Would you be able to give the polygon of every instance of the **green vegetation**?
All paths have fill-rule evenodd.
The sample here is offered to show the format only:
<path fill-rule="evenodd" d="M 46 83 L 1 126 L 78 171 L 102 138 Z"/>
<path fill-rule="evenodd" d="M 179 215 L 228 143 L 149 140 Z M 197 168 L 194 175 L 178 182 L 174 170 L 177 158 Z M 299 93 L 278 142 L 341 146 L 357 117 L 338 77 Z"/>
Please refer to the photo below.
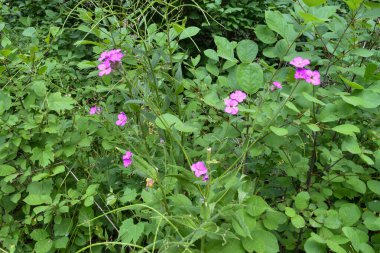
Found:
<path fill-rule="evenodd" d="M 284 252 L 329 253 L 374 253 L 380 251 L 380 42 L 380 3 L 366 0 L 262 0 L 258 1 L 234 0 L 71 0 L 0 0 L 0 178 L 0 252 L 93 252 L 120 252 L 269 253 Z"/>

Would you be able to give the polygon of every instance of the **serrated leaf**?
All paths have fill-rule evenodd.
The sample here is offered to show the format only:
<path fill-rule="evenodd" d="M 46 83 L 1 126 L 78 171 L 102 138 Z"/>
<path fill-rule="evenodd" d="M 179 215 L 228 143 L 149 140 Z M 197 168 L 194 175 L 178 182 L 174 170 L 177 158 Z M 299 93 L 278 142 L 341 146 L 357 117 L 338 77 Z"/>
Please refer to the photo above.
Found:
<path fill-rule="evenodd" d="M 48 103 L 48 108 L 59 113 L 64 110 L 69 110 L 73 109 L 73 105 L 75 102 L 75 100 L 70 97 L 62 97 L 61 93 L 60 92 L 56 92 L 48 95 L 47 101 Z"/>
<path fill-rule="evenodd" d="M 219 57 L 235 62 L 236 62 L 236 59 L 234 57 L 234 45 L 225 38 L 224 37 L 216 36 L 215 35 L 214 40 L 214 41 L 217 46 L 217 53 Z"/>
<path fill-rule="evenodd" d="M 32 149 L 32 156 L 29 158 L 34 162 L 38 161 L 39 165 L 43 167 L 45 167 L 51 163 L 53 160 L 54 162 L 54 154 L 52 148 L 47 146 L 46 149 L 43 150 L 37 147 Z"/>
<path fill-rule="evenodd" d="M 120 227 L 119 235 L 118 238 L 121 242 L 126 243 L 136 243 L 144 231 L 144 223 L 140 222 L 136 224 L 134 224 L 133 219 L 130 218 L 123 221 L 121 226 Z"/>

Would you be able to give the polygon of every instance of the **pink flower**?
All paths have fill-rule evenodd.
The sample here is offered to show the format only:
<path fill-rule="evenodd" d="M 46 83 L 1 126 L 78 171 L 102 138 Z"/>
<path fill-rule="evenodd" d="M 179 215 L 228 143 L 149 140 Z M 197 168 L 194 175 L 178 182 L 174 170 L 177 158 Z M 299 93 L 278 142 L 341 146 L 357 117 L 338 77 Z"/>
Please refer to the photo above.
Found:
<path fill-rule="evenodd" d="M 241 102 L 243 102 L 246 98 L 247 97 L 246 93 L 243 92 L 239 90 L 236 90 L 236 91 L 230 94 L 230 98 L 234 100 L 235 100 L 240 103 Z"/>
<path fill-rule="evenodd" d="M 208 170 L 203 161 L 199 161 L 195 163 L 191 166 L 191 170 L 195 173 L 195 175 L 198 179 L 200 176 L 207 175 L 208 171 Z"/>
<path fill-rule="evenodd" d="M 234 115 L 236 115 L 237 114 L 239 110 L 238 107 L 234 106 L 235 107 L 226 106 L 224 111 L 229 114 Z"/>
<path fill-rule="evenodd" d="M 306 70 L 307 69 L 297 68 L 295 72 L 294 78 L 297 79 L 305 79 L 306 77 Z"/>
<path fill-rule="evenodd" d="M 282 89 L 282 86 L 280 82 L 275 81 L 274 83 L 273 81 L 273 86 L 274 86 L 278 89 Z"/>
<path fill-rule="evenodd" d="M 297 68 L 303 68 L 308 65 L 310 64 L 310 60 L 308 59 L 304 59 L 301 57 L 295 57 L 291 62 L 290 60 L 290 64 L 296 67 Z"/>
<path fill-rule="evenodd" d="M 123 56 L 125 56 L 121 53 L 121 49 L 115 49 L 113 50 L 102 52 L 98 60 L 102 62 L 98 65 L 98 69 L 102 71 L 99 72 L 99 76 L 107 75 L 110 74 L 113 68 L 117 67 L 118 63 L 120 63 Z"/>
<path fill-rule="evenodd" d="M 305 81 L 314 85 L 320 85 L 320 75 L 319 71 L 306 70 L 305 73 Z"/>
<path fill-rule="evenodd" d="M 238 101 L 233 99 L 228 99 L 228 98 L 224 100 L 226 106 L 230 107 L 234 107 L 238 105 Z"/>
<path fill-rule="evenodd" d="M 90 115 L 99 114 L 100 114 L 102 110 L 101 107 L 94 106 L 90 108 L 89 113 Z"/>
<path fill-rule="evenodd" d="M 131 165 L 132 163 L 132 159 L 133 153 L 130 151 L 126 151 L 125 156 L 124 154 L 122 158 L 123 160 L 124 167 L 127 167 Z"/>
<path fill-rule="evenodd" d="M 100 76 L 106 75 L 110 74 L 112 70 L 110 64 L 110 62 L 109 61 L 105 61 L 105 62 L 98 65 L 98 69 L 100 70 L 99 75 Z"/>
<path fill-rule="evenodd" d="M 125 114 L 124 112 L 120 112 L 120 114 L 118 116 L 118 120 L 116 121 L 116 125 L 120 126 L 124 126 L 126 123 L 128 119 L 128 118 Z"/>

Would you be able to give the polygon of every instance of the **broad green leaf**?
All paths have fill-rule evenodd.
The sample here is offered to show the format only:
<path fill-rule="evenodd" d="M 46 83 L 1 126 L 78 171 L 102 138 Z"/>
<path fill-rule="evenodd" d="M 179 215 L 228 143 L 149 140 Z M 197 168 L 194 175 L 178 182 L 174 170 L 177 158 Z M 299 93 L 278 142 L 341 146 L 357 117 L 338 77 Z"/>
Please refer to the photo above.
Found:
<path fill-rule="evenodd" d="M 35 245 L 34 249 L 36 253 L 46 253 L 50 251 L 53 245 L 53 241 L 50 239 L 43 239 L 45 240 L 38 241 Z"/>
<path fill-rule="evenodd" d="M 264 83 L 263 75 L 263 71 L 260 65 L 256 63 L 243 63 L 239 65 L 238 64 L 236 75 L 237 75 L 237 79 L 238 85 L 243 91 L 249 94 L 252 94 L 256 92 L 261 88 L 263 87 Z"/>
<path fill-rule="evenodd" d="M 368 188 L 373 192 L 380 196 L 380 181 L 374 180 L 369 180 L 367 183 Z"/>
<path fill-rule="evenodd" d="M 54 248 L 59 249 L 65 249 L 67 246 L 70 239 L 67 237 L 62 237 L 54 241 Z"/>
<path fill-rule="evenodd" d="M 49 237 L 49 235 L 46 231 L 45 229 L 34 229 L 32 233 L 31 232 L 30 236 L 34 241 L 38 241 L 43 240 Z"/>
<path fill-rule="evenodd" d="M 94 68 L 97 66 L 97 63 L 93 61 L 84 60 L 84 61 L 78 63 L 77 66 L 79 69 L 83 69 Z"/>
<path fill-rule="evenodd" d="M 22 33 L 23 36 L 28 37 L 33 37 L 36 31 L 37 30 L 33 27 L 29 27 L 25 29 Z"/>
<path fill-rule="evenodd" d="M 305 92 L 302 92 L 302 94 L 308 101 L 313 102 L 319 104 L 323 106 L 326 105 L 325 103 L 318 99 L 312 96 Z"/>
<path fill-rule="evenodd" d="M 364 194 L 366 191 L 366 184 L 361 180 L 357 177 L 349 176 L 346 182 L 352 187 L 352 189 L 362 194 Z"/>
<path fill-rule="evenodd" d="M 36 205 L 47 204 L 51 204 L 52 202 L 52 200 L 50 196 L 49 195 L 45 195 L 29 194 L 23 201 L 29 205 Z"/>
<path fill-rule="evenodd" d="M 235 62 L 236 60 L 234 57 L 234 51 L 235 45 L 227 40 L 226 38 L 218 36 L 215 36 L 214 39 L 215 43 L 217 47 L 217 53 L 219 57 Z"/>
<path fill-rule="evenodd" d="M 299 14 L 306 22 L 321 23 L 322 23 L 326 20 L 325 19 L 321 19 L 317 17 L 312 14 L 301 11 L 300 10 Z"/>
<path fill-rule="evenodd" d="M 351 226 L 355 224 L 360 218 L 361 216 L 361 212 L 358 206 L 352 203 L 345 203 L 347 204 L 343 204 L 339 209 L 339 216 L 342 221 L 344 226 Z"/>
<path fill-rule="evenodd" d="M 203 100 L 207 105 L 215 107 L 219 107 L 221 99 L 220 101 L 220 99 L 215 91 L 213 91 L 204 96 L 204 100 Z"/>
<path fill-rule="evenodd" d="M 247 201 L 247 207 L 246 211 L 249 212 L 247 213 L 253 216 L 258 216 L 265 212 L 268 208 L 268 205 L 262 197 L 258 196 L 251 196 Z"/>
<path fill-rule="evenodd" d="M 285 213 L 288 217 L 292 218 L 296 216 L 296 212 L 293 208 L 289 207 L 285 207 Z"/>
<path fill-rule="evenodd" d="M 31 84 L 31 88 L 37 96 L 41 97 L 45 96 L 47 89 L 44 81 L 42 80 L 37 80 L 39 81 L 34 81 L 32 85 Z"/>
<path fill-rule="evenodd" d="M 298 113 L 300 113 L 299 109 L 294 105 L 295 104 L 289 101 L 287 101 L 285 105 L 287 105 L 285 106 L 292 110 Z"/>
<path fill-rule="evenodd" d="M 360 133 L 360 129 L 356 126 L 351 124 L 345 124 L 337 126 L 331 129 L 334 131 L 345 135 L 355 136 L 355 133 Z"/>
<path fill-rule="evenodd" d="M 326 253 L 326 248 L 323 244 L 319 243 L 313 239 L 312 238 L 308 238 L 310 239 L 307 239 L 304 245 L 304 249 L 306 253 Z"/>
<path fill-rule="evenodd" d="M 368 156 L 362 153 L 363 154 L 359 154 L 360 158 L 369 165 L 371 166 L 374 165 L 374 161 Z"/>
<path fill-rule="evenodd" d="M 143 177 L 146 178 L 151 178 L 155 180 L 157 180 L 158 175 L 157 174 L 157 169 L 151 165 L 144 159 L 136 154 L 134 154 L 132 160 L 133 158 L 133 165 L 137 168 L 136 171 L 137 172 Z"/>
<path fill-rule="evenodd" d="M 70 97 L 67 96 L 63 97 L 62 96 L 60 92 L 56 92 L 48 95 L 47 101 L 48 103 L 48 108 L 59 113 L 64 110 L 69 110 L 73 109 L 73 105 L 75 102 L 75 100 Z"/>
<path fill-rule="evenodd" d="M 342 223 L 340 219 L 337 211 L 333 210 L 329 210 L 326 215 L 328 215 L 327 216 L 324 221 L 324 226 L 331 229 L 339 229 L 342 225 Z"/>
<path fill-rule="evenodd" d="M 121 226 L 120 227 L 119 235 L 118 238 L 121 242 L 126 243 L 136 243 L 143 233 L 144 231 L 144 223 L 140 222 L 136 224 L 134 224 L 134 222 L 132 218 L 130 218 L 123 221 Z"/>
<path fill-rule="evenodd" d="M 364 89 L 364 87 L 359 84 L 355 82 L 353 82 L 347 79 L 342 76 L 340 76 L 340 77 L 346 85 L 347 85 L 354 89 Z"/>
<path fill-rule="evenodd" d="M 241 40 L 237 45 L 237 54 L 241 62 L 246 63 L 250 63 L 254 61 L 258 52 L 258 47 L 256 43 L 251 40 Z"/>
<path fill-rule="evenodd" d="M 4 112 L 11 108 L 12 104 L 12 102 L 11 98 L 8 94 L 3 92 L 4 91 L 0 91 L 0 115 L 4 114 Z"/>
<path fill-rule="evenodd" d="M 295 200 L 295 205 L 298 210 L 303 210 L 307 208 L 309 204 L 310 196 L 308 192 L 299 192 L 296 197 Z"/>
<path fill-rule="evenodd" d="M 250 230 L 245 221 L 244 215 L 245 217 L 245 211 L 242 209 L 240 209 L 236 211 L 232 217 L 232 226 L 237 234 L 243 237 L 247 237 L 251 238 Z"/>
<path fill-rule="evenodd" d="M 45 167 L 51 163 L 53 160 L 54 162 L 54 155 L 53 151 L 51 147 L 46 147 L 46 149 L 44 150 L 39 149 L 41 148 L 35 147 L 32 151 L 32 156 L 29 158 L 34 162 L 38 161 L 39 165 L 43 167 Z"/>
<path fill-rule="evenodd" d="M 315 132 L 321 131 L 320 130 L 320 129 L 318 125 L 314 124 L 307 124 L 307 127 L 311 130 Z"/>
<path fill-rule="evenodd" d="M 291 218 L 291 223 L 292 223 L 294 227 L 298 228 L 302 228 L 305 227 L 305 221 L 303 217 L 297 214 L 296 216 L 295 214 L 295 216 Z"/>
<path fill-rule="evenodd" d="M 270 211 L 268 210 L 265 215 L 265 219 L 263 221 L 264 226 L 268 229 L 271 230 L 277 230 L 279 226 L 287 221 L 287 219 L 286 215 L 281 212 L 275 211 Z"/>
<path fill-rule="evenodd" d="M 52 172 L 53 172 L 52 176 L 65 172 L 65 167 L 64 165 L 60 165 L 56 167 L 55 167 Z"/>
<path fill-rule="evenodd" d="M 2 31 L 4 29 L 5 25 L 5 23 L 4 22 L 0 22 L 0 31 Z"/>
<path fill-rule="evenodd" d="M 279 136 L 284 136 L 288 134 L 288 130 L 284 128 L 280 128 L 272 126 L 270 126 L 270 130 L 274 133 Z"/>
<path fill-rule="evenodd" d="M 208 49 L 204 51 L 204 54 L 209 58 L 216 61 L 219 61 L 219 59 L 218 55 L 216 51 L 212 49 Z"/>
<path fill-rule="evenodd" d="M 345 138 L 342 144 L 342 149 L 343 151 L 347 151 L 353 154 L 358 154 L 362 153 L 362 151 L 355 137 L 350 136 Z"/>
<path fill-rule="evenodd" d="M 327 243 L 327 245 L 329 248 L 330 249 L 334 252 L 337 253 L 347 253 L 345 249 L 335 242 L 330 240 L 328 240 Z"/>
<path fill-rule="evenodd" d="M 292 24 L 288 24 L 282 13 L 278 11 L 265 11 L 265 18 L 267 26 L 272 30 L 278 33 L 279 34 L 290 43 L 292 43 L 296 39 L 297 35 Z"/>
<path fill-rule="evenodd" d="M 354 11 L 360 7 L 363 1 L 364 0 L 344 0 L 344 2 L 348 5 L 350 9 Z"/>
<path fill-rule="evenodd" d="M 312 7 L 313 6 L 318 6 L 323 4 L 328 0 L 302 0 L 305 4 Z"/>
<path fill-rule="evenodd" d="M 181 32 L 179 39 L 180 40 L 195 36 L 195 35 L 199 33 L 200 29 L 198 27 L 190 26 L 192 27 L 187 27 L 186 29 Z"/>
<path fill-rule="evenodd" d="M 275 35 L 272 30 L 269 29 L 268 26 L 264 25 L 257 25 L 255 28 L 255 33 L 259 40 L 266 44 L 272 44 L 276 42 L 277 40 Z"/>
<path fill-rule="evenodd" d="M 234 238 L 230 238 L 226 241 L 215 241 L 207 244 L 207 253 L 244 253 L 246 252 L 242 246 L 241 244 L 241 240 L 238 240 Z"/>
<path fill-rule="evenodd" d="M 345 102 L 354 106 L 359 106 L 365 108 L 371 109 L 372 108 L 377 108 L 380 104 L 380 94 L 365 90 L 360 90 L 362 91 L 355 93 L 357 94 L 345 95 L 340 95 L 341 97 Z"/>
<path fill-rule="evenodd" d="M 0 164 L 0 177 L 4 177 L 14 173 L 16 172 L 16 169 L 15 168 L 11 166 L 6 164 L 2 164 L 1 166 Z"/>
<path fill-rule="evenodd" d="M 246 251 L 246 252 L 271 253 L 275 253 L 279 252 L 279 247 L 278 242 L 276 236 L 272 234 L 272 233 L 265 230 L 255 230 L 253 234 L 252 239 L 248 238 L 243 238 L 242 241 L 243 246 Z M 231 253 L 235 253 L 236 252 L 230 251 Z"/>
<path fill-rule="evenodd" d="M 181 124 L 182 123 L 180 119 L 172 114 L 166 113 L 156 118 L 155 122 L 158 127 L 165 130 L 165 129 L 173 127 L 177 124 Z"/>
<path fill-rule="evenodd" d="M 375 52 L 364 48 L 357 48 L 353 50 L 350 53 L 350 54 L 359 56 L 364 57 L 369 57 L 373 55 L 374 53 Z"/>
<path fill-rule="evenodd" d="M 368 233 L 366 233 L 359 229 L 350 227 L 343 227 L 342 230 L 344 234 L 350 241 L 352 245 L 356 251 L 359 251 L 360 247 L 360 244 L 365 243 L 367 242 L 369 238 L 367 234 Z"/>

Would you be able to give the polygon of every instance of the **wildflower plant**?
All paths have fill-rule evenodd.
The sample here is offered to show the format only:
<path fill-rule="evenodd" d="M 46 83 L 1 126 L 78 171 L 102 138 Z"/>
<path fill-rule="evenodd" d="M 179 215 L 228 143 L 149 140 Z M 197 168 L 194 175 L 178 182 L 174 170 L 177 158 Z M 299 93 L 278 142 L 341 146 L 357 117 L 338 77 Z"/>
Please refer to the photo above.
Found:
<path fill-rule="evenodd" d="M 239 41 L 215 35 L 205 51 L 199 44 L 200 28 L 189 25 L 183 17 L 180 1 L 139 1 L 121 5 L 105 1 L 83 1 L 71 7 L 67 21 L 55 20 L 42 25 L 47 29 L 36 29 L 27 17 L 19 20 L 11 5 L 3 4 L 0 12 L 23 27 L 23 39 L 18 41 L 9 22 L 1 21 L 0 78 L 0 117 L 3 127 L 0 131 L 0 208 L 2 212 L 0 232 L 1 250 L 16 252 L 206 252 L 260 252 L 265 253 L 288 252 L 376 252 L 380 251 L 379 222 L 379 124 L 380 87 L 377 21 L 378 5 L 370 1 L 307 1 L 286 2 L 291 8 L 284 14 L 275 9 L 265 10 L 263 23 L 253 26 L 255 36 Z M 78 41 L 66 45 L 73 37 Z M 55 16 L 53 11 L 46 16 Z M 28 47 L 17 46 L 16 42 Z"/>

